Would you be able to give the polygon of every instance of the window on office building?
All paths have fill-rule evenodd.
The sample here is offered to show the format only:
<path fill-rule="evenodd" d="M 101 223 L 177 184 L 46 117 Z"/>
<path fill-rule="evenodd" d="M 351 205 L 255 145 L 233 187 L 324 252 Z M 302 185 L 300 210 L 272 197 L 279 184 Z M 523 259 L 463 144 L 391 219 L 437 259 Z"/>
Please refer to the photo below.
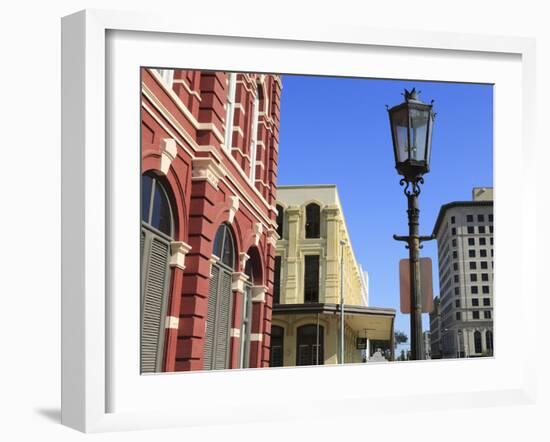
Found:
<path fill-rule="evenodd" d="M 476 262 L 472 261 L 470 263 L 469 261 L 469 266 L 470 270 L 475 270 L 476 268 Z"/>
<path fill-rule="evenodd" d="M 467 215 L 468 216 L 466 218 L 467 222 L 471 223 L 469 222 L 473 222 L 473 215 Z"/>
<path fill-rule="evenodd" d="M 474 246 L 475 244 L 475 239 L 473 238 L 468 238 L 468 245 L 470 246 Z"/>
<path fill-rule="evenodd" d="M 489 310 L 485 310 L 484 313 L 484 318 L 487 319 L 491 319 L 491 311 Z"/>
<path fill-rule="evenodd" d="M 319 255 L 305 255 L 304 272 L 304 303 L 315 303 L 319 302 Z"/>
<path fill-rule="evenodd" d="M 471 293 L 474 294 L 478 294 L 478 286 L 471 286 Z"/>
<path fill-rule="evenodd" d="M 470 281 L 473 282 L 477 282 L 477 274 L 470 274 Z"/>
<path fill-rule="evenodd" d="M 482 214 L 478 214 L 477 217 L 477 221 L 480 222 L 484 222 L 484 215 Z"/>
<path fill-rule="evenodd" d="M 478 226 L 478 231 L 480 234 L 484 234 L 485 232 L 485 226 Z"/>
<path fill-rule="evenodd" d="M 489 277 L 488 273 L 485 273 L 481 274 L 482 281 L 489 281 Z"/>
<path fill-rule="evenodd" d="M 470 234 L 474 234 L 474 227 L 472 226 L 468 226 L 467 229 L 467 233 Z"/>
<path fill-rule="evenodd" d="M 472 314 L 473 319 L 479 319 L 480 317 L 479 311 L 473 311 Z"/>
<path fill-rule="evenodd" d="M 489 286 L 482 286 L 482 293 L 487 294 L 489 293 Z"/>
<path fill-rule="evenodd" d="M 480 264 L 481 269 L 487 269 L 488 267 L 488 263 L 485 261 L 481 261 Z"/>
<path fill-rule="evenodd" d="M 320 238 L 320 205 L 313 203 L 311 203 L 306 206 L 306 213 L 305 236 L 307 238 Z"/>
<path fill-rule="evenodd" d="M 484 298 L 483 301 L 483 305 L 486 306 L 490 306 L 490 298 Z"/>
<path fill-rule="evenodd" d="M 472 298 L 471 303 L 472 301 L 472 306 L 479 306 L 479 299 L 477 298 Z"/>
<path fill-rule="evenodd" d="M 470 258 L 474 258 L 476 255 L 475 250 L 469 250 L 469 256 Z"/>
<path fill-rule="evenodd" d="M 273 303 L 275 304 L 279 304 L 280 302 L 280 293 L 281 271 L 281 256 L 276 256 L 275 259 L 274 280 L 273 291 Z"/>
<path fill-rule="evenodd" d="M 487 257 L 487 250 L 483 249 L 481 249 L 480 252 L 480 257 Z"/>

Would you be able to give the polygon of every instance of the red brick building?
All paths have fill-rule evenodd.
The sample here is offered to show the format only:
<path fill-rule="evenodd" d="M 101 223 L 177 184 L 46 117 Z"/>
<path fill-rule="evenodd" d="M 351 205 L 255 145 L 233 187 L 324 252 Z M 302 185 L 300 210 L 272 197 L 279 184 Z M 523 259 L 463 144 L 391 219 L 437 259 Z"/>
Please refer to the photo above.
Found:
<path fill-rule="evenodd" d="M 275 187 L 277 174 L 281 81 L 280 76 L 202 71 L 143 69 L 141 73 L 142 211 L 141 244 L 142 255 L 141 288 L 141 372 L 173 371 L 268 366 L 276 231 Z"/>

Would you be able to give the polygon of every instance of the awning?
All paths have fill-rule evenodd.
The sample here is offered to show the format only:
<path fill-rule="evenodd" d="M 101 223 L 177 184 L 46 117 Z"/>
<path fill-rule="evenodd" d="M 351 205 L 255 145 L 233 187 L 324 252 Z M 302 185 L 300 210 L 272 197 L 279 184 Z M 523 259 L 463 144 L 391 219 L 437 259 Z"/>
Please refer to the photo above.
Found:
<path fill-rule="evenodd" d="M 349 305 L 344 304 L 344 315 L 346 324 L 352 328 L 359 336 L 364 336 L 366 330 L 367 338 L 373 340 L 384 340 L 391 341 L 393 338 L 393 324 L 396 313 L 395 309 Z M 340 304 L 311 303 L 303 304 L 277 304 L 273 306 L 273 315 L 306 314 L 323 314 L 340 316 Z"/>

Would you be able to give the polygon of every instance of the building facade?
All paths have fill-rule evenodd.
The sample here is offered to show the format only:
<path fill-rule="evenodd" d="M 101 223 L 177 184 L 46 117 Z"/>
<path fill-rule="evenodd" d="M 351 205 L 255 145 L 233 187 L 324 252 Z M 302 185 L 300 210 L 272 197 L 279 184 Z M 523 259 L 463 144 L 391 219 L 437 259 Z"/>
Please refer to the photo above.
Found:
<path fill-rule="evenodd" d="M 141 156 L 142 160 L 141 283 L 141 372 L 150 372 L 234 368 L 268 366 L 276 233 L 275 183 L 277 174 L 280 103 L 282 84 L 279 76 L 190 70 L 143 69 L 141 73 Z"/>
<path fill-rule="evenodd" d="M 396 310 L 368 307 L 367 275 L 357 263 L 349 237 L 336 187 L 332 185 L 312 186 L 279 186 L 277 190 L 277 222 L 279 239 L 276 246 L 274 288 L 274 299 L 271 344 L 271 366 L 283 366 L 333 364 L 340 362 L 341 335 L 340 330 L 341 311 L 340 307 L 341 285 L 343 281 L 344 305 L 344 362 L 363 362 L 369 348 L 357 349 L 357 338 L 366 337 L 370 340 L 383 340 L 393 342 L 393 324 Z"/>
<path fill-rule="evenodd" d="M 448 203 L 441 207 L 433 232 L 436 235 L 438 246 L 440 293 L 439 308 L 439 319 L 431 322 L 432 337 L 439 336 L 438 346 L 442 358 L 490 356 L 493 354 L 493 254 L 493 188 L 473 188 L 473 200 Z"/>

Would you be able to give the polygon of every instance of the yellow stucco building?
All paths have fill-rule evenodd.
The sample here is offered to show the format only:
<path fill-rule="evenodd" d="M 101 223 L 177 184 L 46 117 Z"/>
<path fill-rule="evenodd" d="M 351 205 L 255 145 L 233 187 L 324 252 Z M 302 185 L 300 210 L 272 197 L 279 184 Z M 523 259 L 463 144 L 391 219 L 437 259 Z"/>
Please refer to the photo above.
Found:
<path fill-rule="evenodd" d="M 335 185 L 310 185 L 306 186 L 281 186 L 277 188 L 278 231 L 279 237 L 277 241 L 274 278 L 274 298 L 270 350 L 270 366 L 284 366 L 330 364 L 340 363 L 341 322 L 341 258 L 343 255 L 344 345 L 344 362 L 362 362 L 366 352 L 357 348 L 357 338 L 366 336 L 370 340 L 389 341 L 392 349 L 395 309 L 369 307 L 366 275 L 362 270 L 355 257 Z"/>

